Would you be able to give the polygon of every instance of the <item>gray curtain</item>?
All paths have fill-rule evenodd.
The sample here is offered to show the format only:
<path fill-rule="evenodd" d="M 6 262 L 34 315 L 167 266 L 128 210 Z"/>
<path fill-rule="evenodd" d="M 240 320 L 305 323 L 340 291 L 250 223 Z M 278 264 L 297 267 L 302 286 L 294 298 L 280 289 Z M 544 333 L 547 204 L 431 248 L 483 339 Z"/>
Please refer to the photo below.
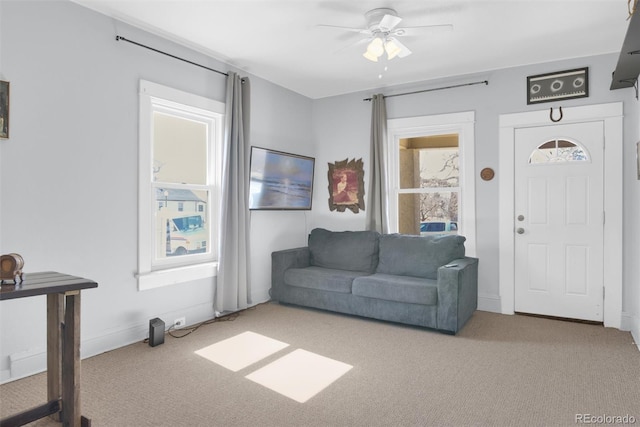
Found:
<path fill-rule="evenodd" d="M 248 78 L 240 78 L 235 72 L 229 72 L 227 77 L 222 179 L 222 203 L 220 227 L 220 241 L 219 262 L 215 301 L 215 309 L 219 312 L 237 311 L 248 307 L 251 303 L 250 268 L 250 214 L 248 206 L 250 141 L 249 142 L 250 98 L 250 84 Z"/>
<path fill-rule="evenodd" d="M 387 123 L 385 99 L 382 93 L 372 96 L 371 137 L 370 164 L 368 202 L 368 209 L 366 217 L 366 229 L 385 233 L 389 232 L 387 186 L 386 173 L 384 159 L 384 150 L 387 138 Z"/>

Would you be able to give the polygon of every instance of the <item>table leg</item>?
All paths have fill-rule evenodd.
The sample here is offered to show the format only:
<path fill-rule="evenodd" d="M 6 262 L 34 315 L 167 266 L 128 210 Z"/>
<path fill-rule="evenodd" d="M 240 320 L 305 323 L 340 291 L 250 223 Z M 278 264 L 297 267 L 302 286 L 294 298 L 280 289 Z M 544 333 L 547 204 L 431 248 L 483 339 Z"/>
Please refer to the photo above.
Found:
<path fill-rule="evenodd" d="M 66 304 L 65 305 L 65 318 L 63 334 L 62 371 L 62 421 L 64 426 L 77 427 L 81 427 L 80 394 L 80 292 L 77 291 L 65 293 Z"/>
<path fill-rule="evenodd" d="M 64 299 L 62 294 L 48 294 L 47 297 L 47 399 L 49 402 L 60 399 L 61 395 L 62 351 L 62 327 L 64 308 Z M 60 421 L 60 413 L 59 412 L 49 416 L 56 421 Z"/>

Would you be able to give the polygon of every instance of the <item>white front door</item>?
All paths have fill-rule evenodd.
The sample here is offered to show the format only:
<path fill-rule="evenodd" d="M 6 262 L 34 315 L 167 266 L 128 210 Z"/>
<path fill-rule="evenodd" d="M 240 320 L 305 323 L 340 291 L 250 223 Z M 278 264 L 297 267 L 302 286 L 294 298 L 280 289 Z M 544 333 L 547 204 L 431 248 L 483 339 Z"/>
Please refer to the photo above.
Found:
<path fill-rule="evenodd" d="M 599 321 L 603 321 L 603 248 L 604 226 L 603 175 L 604 123 L 599 121 L 580 123 L 563 124 L 516 129 L 514 157 L 515 241 L 515 311 L 560 317 Z"/>

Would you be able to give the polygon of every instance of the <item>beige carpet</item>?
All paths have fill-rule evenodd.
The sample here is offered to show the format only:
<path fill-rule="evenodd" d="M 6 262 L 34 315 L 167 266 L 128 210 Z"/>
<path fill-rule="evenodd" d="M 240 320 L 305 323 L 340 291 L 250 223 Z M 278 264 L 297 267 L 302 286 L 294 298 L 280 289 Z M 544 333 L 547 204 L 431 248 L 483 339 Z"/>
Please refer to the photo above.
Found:
<path fill-rule="evenodd" d="M 180 340 L 167 335 L 165 344 L 153 348 L 142 342 L 84 360 L 82 367 L 82 413 L 92 420 L 93 426 L 520 426 L 575 426 L 578 413 L 599 417 L 630 416 L 640 425 L 640 354 L 629 333 L 598 326 L 523 316 L 508 316 L 478 311 L 457 337 L 422 329 L 276 304 L 265 304 L 243 312 L 233 321 L 207 324 Z M 250 379 L 260 369 L 282 363 L 285 357 L 301 351 L 350 366 L 325 388 L 302 403 Z M 288 345 L 235 372 L 195 352 L 247 332 Z M 1 416 L 45 402 L 45 375 L 41 374 L 0 386 Z M 39 426 L 59 425 L 43 419 L 32 424 Z"/>

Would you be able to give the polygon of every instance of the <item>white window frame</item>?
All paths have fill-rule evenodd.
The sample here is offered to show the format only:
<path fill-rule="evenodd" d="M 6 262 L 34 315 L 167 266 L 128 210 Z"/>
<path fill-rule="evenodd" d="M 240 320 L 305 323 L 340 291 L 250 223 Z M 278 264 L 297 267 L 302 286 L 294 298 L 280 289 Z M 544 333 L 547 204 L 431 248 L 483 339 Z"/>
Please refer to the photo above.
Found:
<path fill-rule="evenodd" d="M 393 233 L 398 232 L 398 195 L 406 191 L 400 189 L 399 174 L 399 161 L 400 139 L 448 134 L 458 134 L 459 161 L 459 211 L 458 234 L 466 236 L 465 251 L 467 256 L 476 257 L 475 171 L 474 129 L 475 123 L 475 115 L 474 111 L 447 114 L 394 119 L 387 120 L 388 151 L 384 153 L 387 160 L 389 207 L 389 231 Z"/>
<path fill-rule="evenodd" d="M 139 185 L 138 216 L 138 271 L 136 275 L 140 291 L 216 276 L 217 268 L 217 228 L 218 223 L 221 152 L 225 106 L 220 102 L 144 80 L 140 80 L 139 97 Z M 153 182 L 153 112 L 168 108 L 175 107 L 201 115 L 211 121 L 212 132 L 209 136 L 208 157 L 208 185 L 210 193 L 210 207 L 211 215 L 209 225 L 210 234 L 209 245 L 210 252 L 206 254 L 196 254 L 160 262 L 154 262 L 154 211 L 156 204 Z"/>

